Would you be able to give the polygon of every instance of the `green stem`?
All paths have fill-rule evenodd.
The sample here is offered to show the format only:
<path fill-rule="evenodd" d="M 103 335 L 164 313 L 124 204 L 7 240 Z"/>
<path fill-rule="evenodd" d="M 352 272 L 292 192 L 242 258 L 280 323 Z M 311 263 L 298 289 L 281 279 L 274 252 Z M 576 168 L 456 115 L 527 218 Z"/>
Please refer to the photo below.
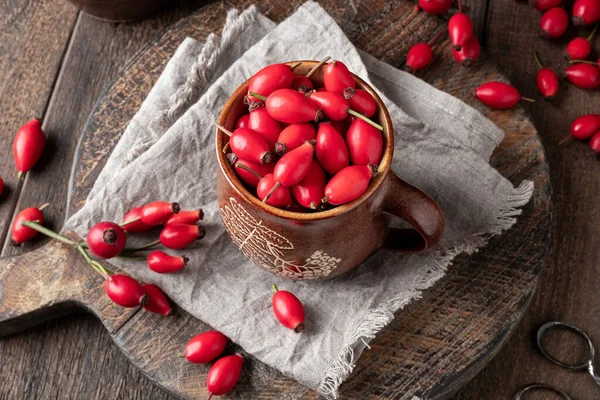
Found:
<path fill-rule="evenodd" d="M 112 279 L 108 271 L 99 263 L 91 258 L 85 249 L 81 246 L 77 245 L 76 248 L 77 246 L 78 251 L 82 254 L 84 258 L 92 268 L 93 268 L 99 273 L 106 279 L 108 280 L 112 280 Z"/>
<path fill-rule="evenodd" d="M 571 59 L 570 64 L 576 64 L 580 63 L 593 65 L 597 66 L 600 65 L 596 62 L 585 60 L 572 60 Z"/>
<path fill-rule="evenodd" d="M 126 221 L 125 221 L 120 224 L 121 227 L 124 227 L 132 223 L 133 223 L 137 222 L 141 220 L 141 217 L 137 217 L 130 220 Z"/>
<path fill-rule="evenodd" d="M 265 96 L 263 96 L 254 92 L 248 92 L 249 95 L 253 97 L 257 98 L 263 101 L 266 101 L 267 99 L 267 97 Z"/>
<path fill-rule="evenodd" d="M 238 162 L 237 161 L 234 165 L 239 168 L 244 170 L 252 174 L 258 178 L 258 179 L 262 179 L 264 176 L 260 174 L 251 168 L 242 163 Z"/>
<path fill-rule="evenodd" d="M 183 353 L 179 353 L 178 352 L 177 357 L 181 358 L 185 358 L 185 354 Z"/>
<path fill-rule="evenodd" d="M 76 245 L 76 243 L 61 235 L 33 221 L 22 221 L 21 223 L 22 225 L 41 233 L 47 236 L 60 241 L 67 244 L 72 245 Z"/>
<path fill-rule="evenodd" d="M 23 176 L 25 174 L 21 171 L 19 171 L 18 173 L 18 177 L 20 180 Z"/>
<path fill-rule="evenodd" d="M 276 285 L 277 284 L 272 284 L 272 288 L 275 293 L 279 292 L 278 291 L 278 289 Z"/>
<path fill-rule="evenodd" d="M 588 37 L 587 39 L 590 43 L 593 39 L 597 31 L 600 24 L 600 22 L 597 22 L 593 30 L 589 36 Z"/>
<path fill-rule="evenodd" d="M 328 56 L 322 60 L 311 69 L 306 75 L 307 78 L 309 78 L 324 64 L 332 57 Z"/>
<path fill-rule="evenodd" d="M 542 63 L 541 62 L 538 53 L 534 49 L 533 54 L 534 59 L 539 66 L 540 68 L 544 68 Z"/>
<path fill-rule="evenodd" d="M 229 136 L 233 135 L 232 134 L 232 132 L 228 130 L 228 129 L 221 125 L 217 123 L 215 123 L 215 126 L 220 130 Z"/>
<path fill-rule="evenodd" d="M 383 130 L 383 126 L 373 121 L 361 114 L 351 109 L 348 109 L 348 114 L 350 114 L 354 116 L 363 120 L 376 128 L 380 130 Z"/>
<path fill-rule="evenodd" d="M 159 239 L 155 241 L 142 246 L 134 248 L 124 248 L 123 251 L 130 252 L 142 250 L 150 248 L 155 246 L 161 243 Z"/>
<path fill-rule="evenodd" d="M 262 202 L 266 204 L 267 202 L 275 191 L 281 186 L 280 182 L 276 182 L 274 186 L 272 188 L 263 199 Z"/>

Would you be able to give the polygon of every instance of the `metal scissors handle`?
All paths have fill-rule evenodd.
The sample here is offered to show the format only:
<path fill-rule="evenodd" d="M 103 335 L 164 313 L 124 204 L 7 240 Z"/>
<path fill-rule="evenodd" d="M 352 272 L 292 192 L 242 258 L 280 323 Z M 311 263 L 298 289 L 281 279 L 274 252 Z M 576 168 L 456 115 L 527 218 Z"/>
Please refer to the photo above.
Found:
<path fill-rule="evenodd" d="M 595 372 L 594 366 L 595 350 L 594 346 L 589 336 L 582 330 L 578 327 L 567 323 L 556 321 L 545 323 L 538 331 L 536 339 L 538 347 L 542 353 L 547 359 L 555 364 L 567 369 L 578 371 L 587 370 L 598 385 L 600 385 L 600 377 Z M 567 364 L 553 357 L 545 348 L 542 341 L 545 334 L 550 330 L 555 328 L 559 328 L 571 330 L 585 339 L 588 349 L 587 355 L 584 361 L 579 364 Z M 552 391 L 559 395 L 565 400 L 572 400 L 570 396 L 559 388 L 549 385 L 536 383 L 527 386 L 515 394 L 513 400 L 521 400 L 523 394 L 529 391 L 542 390 L 547 390 Z"/>

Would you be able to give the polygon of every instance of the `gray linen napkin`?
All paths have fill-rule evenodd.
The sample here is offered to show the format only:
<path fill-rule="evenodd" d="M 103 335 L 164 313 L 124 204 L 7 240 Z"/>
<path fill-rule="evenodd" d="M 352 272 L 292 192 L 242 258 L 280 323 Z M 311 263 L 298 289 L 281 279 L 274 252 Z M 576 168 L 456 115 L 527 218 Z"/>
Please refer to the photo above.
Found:
<path fill-rule="evenodd" d="M 67 222 L 66 227 L 82 235 L 98 220 L 120 220 L 129 208 L 154 200 L 179 201 L 184 208 L 202 207 L 206 214 L 207 237 L 184 251 L 191 261 L 188 267 L 175 274 L 157 274 L 144 267 L 140 261 L 113 259 L 111 263 L 143 281 L 156 283 L 182 308 L 221 331 L 261 361 L 329 397 L 335 397 L 339 386 L 348 375 L 368 342 L 393 319 L 394 314 L 442 277 L 451 260 L 461 252 L 472 253 L 485 244 L 488 238 L 512 226 L 521 206 L 529 202 L 534 185 L 526 180 L 517 189 L 489 165 L 489 157 L 503 137 L 503 132 L 474 109 L 412 76 L 357 51 L 330 16 L 316 3 L 308 1 L 278 26 L 252 7 L 240 14 L 231 10 L 221 38 L 212 35 L 203 47 L 192 39 L 187 39 L 172 59 L 148 98 L 129 126 L 83 208 Z M 216 159 L 214 153 L 214 123 L 225 101 L 238 85 L 267 64 L 297 59 L 321 59 L 328 55 L 344 61 L 352 71 L 365 78 L 377 87 L 390 112 L 397 137 L 393 169 L 402 178 L 425 191 L 439 203 L 447 219 L 446 231 L 439 245 L 426 253 L 415 255 L 400 254 L 378 250 L 361 267 L 330 281 L 292 282 L 282 280 L 253 265 L 234 245 L 225 231 L 219 215 L 215 189 Z M 276 321 L 271 310 L 271 282 L 293 291 L 303 302 L 307 310 L 307 331 L 294 335 Z"/>

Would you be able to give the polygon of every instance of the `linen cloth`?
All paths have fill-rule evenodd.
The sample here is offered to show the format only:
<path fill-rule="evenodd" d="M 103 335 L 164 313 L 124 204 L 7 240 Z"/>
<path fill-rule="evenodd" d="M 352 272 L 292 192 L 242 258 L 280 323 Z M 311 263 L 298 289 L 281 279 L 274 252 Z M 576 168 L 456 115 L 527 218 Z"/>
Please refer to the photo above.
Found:
<path fill-rule="evenodd" d="M 520 207 L 528 202 L 533 190 L 533 183 L 525 180 L 517 189 L 488 164 L 491 153 L 503 138 L 503 132 L 478 112 L 457 99 L 356 49 L 333 20 L 317 3 L 307 2 L 278 26 L 251 7 L 243 12 L 230 11 L 221 36 L 211 35 L 203 45 L 190 37 L 182 43 L 141 108 L 126 130 L 90 194 L 84 207 L 66 223 L 65 230 L 73 230 L 83 236 L 94 223 L 103 220 L 120 221 L 129 209 L 153 200 L 178 201 L 183 208 L 203 208 L 207 236 L 183 251 L 191 260 L 186 268 L 174 274 L 157 274 L 145 267 L 142 261 L 111 259 L 110 263 L 142 281 L 157 284 L 183 309 L 222 332 L 256 358 L 328 397 L 335 397 L 339 386 L 350 373 L 368 342 L 394 317 L 394 313 L 419 297 L 421 293 L 443 276 L 452 259 L 461 252 L 473 253 L 490 238 L 513 225 Z M 400 177 L 426 192 L 439 203 L 446 218 L 446 230 L 440 243 L 425 253 L 409 255 L 378 250 L 357 269 L 332 280 L 292 282 L 274 276 L 251 263 L 230 240 L 219 217 L 215 180 L 218 167 L 214 150 L 214 124 L 226 100 L 239 84 L 268 64 L 298 59 L 322 59 L 326 56 L 341 60 L 355 73 L 364 78 L 378 90 L 391 115 L 396 136 L 393 169 Z M 271 308 L 271 283 L 294 292 L 303 302 L 307 311 L 306 331 L 297 335 L 278 323 Z"/>

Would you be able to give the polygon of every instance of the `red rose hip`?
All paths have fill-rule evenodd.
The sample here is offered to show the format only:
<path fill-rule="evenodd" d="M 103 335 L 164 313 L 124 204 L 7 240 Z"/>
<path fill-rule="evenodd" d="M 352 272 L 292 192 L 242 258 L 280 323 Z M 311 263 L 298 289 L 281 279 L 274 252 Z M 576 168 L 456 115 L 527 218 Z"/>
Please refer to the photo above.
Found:
<path fill-rule="evenodd" d="M 284 88 L 289 88 L 292 84 L 294 77 L 293 69 L 289 65 L 283 64 L 274 64 L 266 67 L 257 72 L 250 80 L 249 85 L 249 92 L 253 92 L 263 96 L 268 96 L 276 90 Z M 248 97 L 253 101 L 258 101 L 259 99 L 249 94 Z"/>
<path fill-rule="evenodd" d="M 597 153 L 600 154 L 600 131 L 599 131 L 592 137 L 589 144 L 591 149 Z"/>
<path fill-rule="evenodd" d="M 273 285 L 272 287 L 275 293 L 272 298 L 272 306 L 276 317 L 282 325 L 298 333 L 305 329 L 305 314 L 303 306 L 299 299 L 294 295 L 287 291 L 278 290 L 277 286 Z"/>
<path fill-rule="evenodd" d="M 207 400 L 211 399 L 213 395 L 222 395 L 231 391 L 239 379 L 243 363 L 243 359 L 242 355 L 236 353 L 236 354 L 219 359 L 209 370 L 207 378 L 207 388 L 210 394 Z"/>
<path fill-rule="evenodd" d="M 166 296 L 159 287 L 153 284 L 146 284 L 142 286 L 144 290 L 148 297 L 147 302 L 143 306 L 146 310 L 160 315 L 167 316 L 172 313 L 172 308 Z"/>
<path fill-rule="evenodd" d="M 452 49 L 453 55 L 456 61 L 466 67 L 470 67 L 478 58 L 480 54 L 480 44 L 478 39 L 474 34 L 462 47 L 460 50 Z"/>
<path fill-rule="evenodd" d="M 262 164 L 239 159 L 234 153 L 228 154 L 228 159 L 230 163 L 235 170 L 238 176 L 247 184 L 252 187 L 256 187 L 261 179 L 266 175 L 273 172 L 274 164 L 271 163 L 267 164 Z"/>
<path fill-rule="evenodd" d="M 589 25 L 600 21 L 600 2 L 597 0 L 576 0 L 573 6 L 573 10 L 572 15 L 573 22 L 576 26 L 583 25 Z"/>
<path fill-rule="evenodd" d="M 307 92 L 314 89 L 314 85 L 313 83 L 308 77 L 304 76 L 294 76 L 293 83 L 292 81 L 291 89 L 306 93 Z"/>
<path fill-rule="evenodd" d="M 270 116 L 265 107 L 259 107 L 251 111 L 249 115 L 248 128 L 258 133 L 269 145 L 269 149 L 272 149 L 282 129 L 280 123 Z"/>
<path fill-rule="evenodd" d="M 467 15 L 461 12 L 459 12 L 450 18 L 448 25 L 448 30 L 451 41 L 454 49 L 459 51 L 473 36 L 473 24 L 471 18 Z"/>
<path fill-rule="evenodd" d="M 324 84 L 327 91 L 340 94 L 347 88 L 355 88 L 355 82 L 352 74 L 345 65 L 345 64 L 340 61 L 335 60 L 325 65 L 323 74 Z"/>
<path fill-rule="evenodd" d="M 176 214 L 174 214 L 164 223 L 165 225 L 176 224 L 194 224 L 204 218 L 204 213 L 202 209 L 197 209 L 195 210 L 183 210 Z"/>
<path fill-rule="evenodd" d="M 217 128 L 229 136 L 229 146 L 233 152 L 240 158 L 250 161 L 263 164 L 272 162 L 273 155 L 271 152 L 271 145 L 257 132 L 248 128 L 239 128 L 232 132 L 231 132 L 224 127 L 217 124 Z"/>
<path fill-rule="evenodd" d="M 452 4 L 452 0 L 419 0 L 419 5 L 422 10 L 430 14 L 439 15 L 446 13 L 450 8 Z"/>
<path fill-rule="evenodd" d="M 130 233 L 145 232 L 151 230 L 154 226 L 145 224 L 141 219 L 143 205 L 135 208 L 130 211 L 123 217 L 123 221 L 121 225 L 126 232 Z"/>
<path fill-rule="evenodd" d="M 190 362 L 197 364 L 207 363 L 212 361 L 222 354 L 226 347 L 228 342 L 228 338 L 220 332 L 216 331 L 207 331 L 196 336 L 191 339 L 186 346 L 184 356 Z"/>
<path fill-rule="evenodd" d="M 278 121 L 291 124 L 298 123 L 317 121 L 321 119 L 321 112 L 311 101 L 307 99 L 305 95 L 295 90 L 289 89 L 281 89 L 274 92 L 269 96 L 260 98 L 266 101 L 266 109 L 271 117 Z M 242 158 L 247 159 L 247 157 L 243 157 L 236 152 Z"/>
<path fill-rule="evenodd" d="M 131 308 L 146 304 L 148 300 L 148 296 L 142 286 L 134 279 L 128 276 L 120 274 L 114 274 L 110 276 L 110 279 L 105 279 L 105 291 L 111 300 L 117 304 L 123 307 Z"/>
<path fill-rule="evenodd" d="M 160 234 L 160 242 L 166 247 L 172 249 L 180 249 L 184 248 L 192 243 L 196 240 L 202 239 L 205 235 L 206 232 L 204 226 L 181 224 L 173 224 L 165 227 Z"/>
<path fill-rule="evenodd" d="M 325 197 L 322 201 L 334 205 L 339 205 L 347 203 L 361 196 L 367 190 L 370 180 L 378 172 L 374 165 L 366 166 L 348 166 L 337 173 L 328 183 L 325 188 Z"/>
<path fill-rule="evenodd" d="M 178 271 L 184 268 L 187 264 L 188 258 L 184 256 L 172 256 L 160 250 L 157 250 L 150 253 L 147 258 L 147 263 L 150 269 L 155 272 L 160 273 L 170 273 Z"/>
<path fill-rule="evenodd" d="M 13 143 L 13 153 L 15 164 L 19 172 L 19 176 L 23 173 L 28 172 L 37 162 L 40 158 L 44 148 L 46 140 L 44 133 L 41 128 L 42 122 L 38 119 L 32 119 L 24 125 L 18 130 Z"/>
<path fill-rule="evenodd" d="M 426 43 L 417 43 L 409 49 L 406 58 L 405 66 L 405 70 L 411 73 L 423 69 L 429 65 L 433 57 L 433 51 L 430 45 Z"/>
<path fill-rule="evenodd" d="M 596 132 L 600 131 L 600 114 L 588 114 L 577 118 L 573 122 L 570 127 L 570 133 L 575 139 L 582 140 L 586 140 L 591 138 Z"/>
<path fill-rule="evenodd" d="M 368 164 L 378 165 L 381 160 L 383 147 L 382 133 L 373 127 L 360 119 L 356 119 L 351 125 L 346 135 L 346 141 L 350 158 L 351 165 L 370 165 Z"/>
<path fill-rule="evenodd" d="M 557 93 L 559 88 L 559 83 L 557 75 L 552 70 L 548 68 L 544 68 L 542 64 L 536 51 L 534 51 L 533 55 L 536 62 L 541 68 L 538 72 L 536 79 L 538 89 L 541 94 L 546 98 L 550 98 L 554 97 Z"/>
<path fill-rule="evenodd" d="M 175 202 L 173 203 L 162 201 L 155 201 L 147 204 L 143 206 L 140 217 L 142 222 L 147 225 L 153 226 L 157 225 L 162 224 L 168 220 L 173 214 L 179 213 L 180 209 L 179 204 Z"/>
<path fill-rule="evenodd" d="M 569 22 L 569 17 L 565 10 L 561 7 L 555 7 L 545 12 L 540 20 L 540 37 L 547 39 L 555 39 L 561 37 L 567 30 Z"/>
<path fill-rule="evenodd" d="M 583 63 L 579 63 L 571 66 L 567 68 L 566 73 L 566 77 L 568 81 L 581 88 L 586 89 L 593 89 L 597 88 L 600 84 L 600 69 L 596 66 L 588 64 Z"/>
<path fill-rule="evenodd" d="M 280 208 L 289 208 L 292 204 L 292 198 L 288 187 L 282 185 L 277 182 L 272 174 L 267 174 L 260 181 L 257 187 L 257 195 L 260 200 L 269 205 Z"/>
<path fill-rule="evenodd" d="M 348 88 L 343 91 L 343 97 L 348 101 L 351 108 L 364 115 L 370 118 L 375 114 L 377 105 L 374 98 L 365 90 Z"/>
<path fill-rule="evenodd" d="M 249 122 L 250 115 L 248 114 L 243 114 L 237 121 L 235 127 L 235 129 L 244 128 L 249 128 L 248 124 Z"/>
<path fill-rule="evenodd" d="M 559 6 L 563 1 L 564 0 L 529 0 L 529 4 L 539 11 L 545 11 L 552 8 Z"/>
<path fill-rule="evenodd" d="M 276 163 L 273 174 L 276 181 L 284 186 L 291 186 L 296 184 L 304 178 L 308 172 L 314 155 L 315 149 L 314 144 L 308 140 L 307 142 L 293 150 L 288 152 Z"/>
<path fill-rule="evenodd" d="M 298 147 L 307 141 L 315 139 L 316 135 L 316 131 L 312 124 L 308 123 L 301 123 L 297 124 L 291 124 L 282 130 L 275 144 L 275 153 L 281 157 L 286 153 Z"/>
<path fill-rule="evenodd" d="M 324 190 L 326 183 L 326 178 L 322 168 L 321 168 L 316 160 L 313 160 L 308 173 L 299 183 L 291 187 L 290 190 L 293 197 L 299 204 L 308 209 L 316 209 L 320 204 L 321 200 L 324 196 Z"/>
<path fill-rule="evenodd" d="M 320 164 L 328 173 L 333 175 L 349 165 L 349 153 L 344 139 L 337 130 L 333 127 L 331 123 L 326 122 L 319 125 L 315 146 L 316 156 Z"/>
<path fill-rule="evenodd" d="M 21 210 L 17 215 L 12 225 L 11 233 L 12 241 L 14 244 L 18 245 L 26 241 L 32 240 L 38 233 L 37 231 L 21 224 L 24 221 L 34 221 L 41 225 L 44 223 L 44 216 L 41 210 L 35 206 Z"/>
<path fill-rule="evenodd" d="M 104 221 L 93 226 L 88 232 L 86 240 L 89 250 L 94 254 L 99 257 L 106 259 L 112 258 L 118 255 L 125 248 L 126 242 L 126 234 L 123 228 L 117 224 L 112 222 Z"/>
<path fill-rule="evenodd" d="M 501 82 L 487 82 L 478 87 L 475 92 L 475 95 L 478 100 L 487 106 L 494 109 L 508 109 L 514 107 L 521 99 L 529 101 L 533 100 L 526 98 L 522 98 L 518 90 L 511 85 Z"/>

